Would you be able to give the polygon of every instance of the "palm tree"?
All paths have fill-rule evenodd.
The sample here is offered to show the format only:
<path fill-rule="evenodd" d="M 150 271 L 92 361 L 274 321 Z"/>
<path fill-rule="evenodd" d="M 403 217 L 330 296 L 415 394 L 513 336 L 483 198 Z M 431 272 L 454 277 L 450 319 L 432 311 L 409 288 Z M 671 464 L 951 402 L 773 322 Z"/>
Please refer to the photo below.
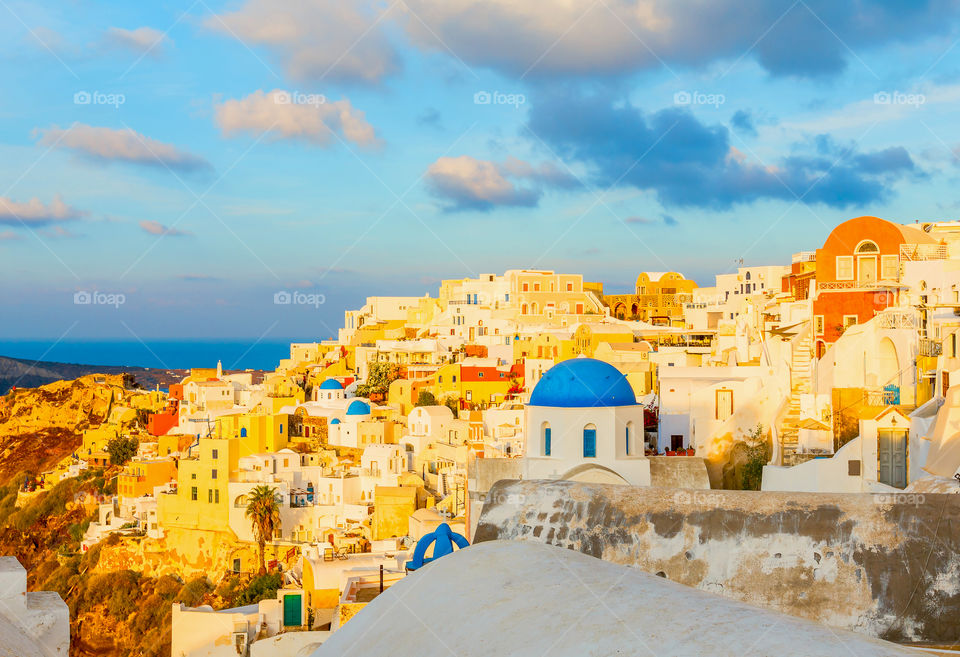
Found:
<path fill-rule="evenodd" d="M 275 532 L 281 526 L 280 507 L 275 488 L 265 485 L 259 485 L 252 489 L 246 496 L 248 505 L 245 514 L 251 521 L 254 537 L 259 547 L 260 575 L 266 574 L 266 570 L 264 556 L 266 540 L 272 540 Z"/>

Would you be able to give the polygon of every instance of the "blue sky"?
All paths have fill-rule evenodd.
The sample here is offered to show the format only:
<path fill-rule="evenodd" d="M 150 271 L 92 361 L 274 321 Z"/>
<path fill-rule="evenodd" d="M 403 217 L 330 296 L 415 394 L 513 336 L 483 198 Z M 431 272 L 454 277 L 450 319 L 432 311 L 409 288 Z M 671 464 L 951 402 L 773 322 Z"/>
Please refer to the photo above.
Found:
<path fill-rule="evenodd" d="M 584 0 L 520 3 L 504 0 L 411 0 L 371 4 L 329 0 L 166 3 L 5 2 L 0 3 L 0 269 L 1 339 L 328 338 L 342 322 L 342 312 L 374 294 L 435 294 L 439 280 L 530 266 L 578 272 L 614 291 L 629 290 L 638 271 L 674 268 L 706 284 L 740 260 L 753 264 L 786 263 L 792 252 L 819 247 L 833 225 L 867 213 L 898 221 L 954 219 L 956 203 L 960 55 L 956 3 L 717 2 Z M 274 304 L 278 291 L 300 292 L 303 303 Z M 74 293 L 97 291 L 92 303 L 75 303 Z"/>

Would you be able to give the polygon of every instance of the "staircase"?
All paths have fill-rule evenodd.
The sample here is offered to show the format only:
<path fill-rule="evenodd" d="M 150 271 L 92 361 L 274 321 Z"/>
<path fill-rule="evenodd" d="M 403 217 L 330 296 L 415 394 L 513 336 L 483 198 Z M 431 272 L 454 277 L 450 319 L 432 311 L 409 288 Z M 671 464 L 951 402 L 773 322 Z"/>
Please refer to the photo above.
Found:
<path fill-rule="evenodd" d="M 801 395 L 810 393 L 812 389 L 810 373 L 810 362 L 813 352 L 813 345 L 809 323 L 791 343 L 791 391 L 786 413 L 781 419 L 778 432 L 781 444 L 782 465 L 787 466 L 795 465 L 798 461 L 797 454 L 800 424 L 801 402 Z"/>

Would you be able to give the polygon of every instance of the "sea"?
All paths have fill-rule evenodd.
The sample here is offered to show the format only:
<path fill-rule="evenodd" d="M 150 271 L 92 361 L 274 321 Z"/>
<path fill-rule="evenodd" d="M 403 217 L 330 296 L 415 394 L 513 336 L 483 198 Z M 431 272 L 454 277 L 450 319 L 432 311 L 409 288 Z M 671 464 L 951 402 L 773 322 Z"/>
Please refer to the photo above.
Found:
<path fill-rule="evenodd" d="M 290 357 L 290 342 L 312 342 L 319 338 L 298 338 L 261 340 L 236 338 L 223 340 L 109 340 L 0 340 L 0 356 L 29 360 L 89 365 L 135 366 L 164 369 L 187 369 L 193 367 L 215 367 L 219 359 L 225 370 L 274 370 L 281 359 Z"/>

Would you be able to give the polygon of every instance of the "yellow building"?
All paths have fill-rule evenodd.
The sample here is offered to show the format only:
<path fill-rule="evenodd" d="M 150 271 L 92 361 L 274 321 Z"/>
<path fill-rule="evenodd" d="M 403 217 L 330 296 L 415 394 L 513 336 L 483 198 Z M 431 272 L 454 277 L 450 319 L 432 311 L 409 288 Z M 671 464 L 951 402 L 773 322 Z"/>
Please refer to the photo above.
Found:
<path fill-rule="evenodd" d="M 564 337 L 565 334 L 546 332 L 541 332 L 534 335 L 520 336 L 513 340 L 514 355 L 514 362 L 518 362 L 526 358 L 551 359 L 558 362 L 572 358 L 578 355 L 575 342 L 572 338 Z"/>
<path fill-rule="evenodd" d="M 573 338 L 575 351 L 588 357 L 593 357 L 599 345 L 603 343 L 633 343 L 633 331 L 617 324 L 607 323 L 595 323 L 589 324 L 585 323 L 579 325 L 575 331 Z"/>
<path fill-rule="evenodd" d="M 630 319 L 671 326 L 682 321 L 684 303 L 691 302 L 693 290 L 698 287 L 695 281 L 687 279 L 679 272 L 643 272 L 637 277 L 634 295 L 604 295 L 604 301 L 611 310 L 614 316 L 621 319 Z"/>
<path fill-rule="evenodd" d="M 422 508 L 418 501 L 422 498 L 417 487 L 397 486 L 377 486 L 374 491 L 374 511 L 371 528 L 373 540 L 378 540 L 406 536 L 408 532 L 409 518 L 418 508 Z"/>
<path fill-rule="evenodd" d="M 97 427 L 86 429 L 83 432 L 81 449 L 78 450 L 77 454 L 80 458 L 85 459 L 95 453 L 104 451 L 108 443 L 119 436 L 119 432 L 116 426 L 107 424 L 103 424 Z"/>
<path fill-rule="evenodd" d="M 237 438 L 240 457 L 261 453 L 278 451 L 288 446 L 291 423 L 289 414 L 271 414 L 237 413 L 217 417 L 215 435 L 220 438 Z"/>
<path fill-rule="evenodd" d="M 200 529 L 215 531 L 229 531 L 229 512 L 228 485 L 231 474 L 237 471 L 241 440 L 237 438 L 202 438 L 195 450 L 197 457 L 180 459 L 177 478 L 177 493 L 162 495 L 158 498 L 158 520 L 162 528 Z"/>

